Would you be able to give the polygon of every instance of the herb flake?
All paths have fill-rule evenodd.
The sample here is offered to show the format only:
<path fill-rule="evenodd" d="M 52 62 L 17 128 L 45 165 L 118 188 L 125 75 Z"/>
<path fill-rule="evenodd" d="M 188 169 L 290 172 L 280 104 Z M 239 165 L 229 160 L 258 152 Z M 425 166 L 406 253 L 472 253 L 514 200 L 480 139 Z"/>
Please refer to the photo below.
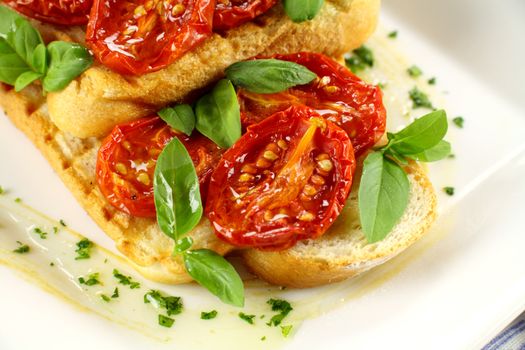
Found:
<path fill-rule="evenodd" d="M 426 94 L 420 90 L 416 87 L 413 88 L 413 89 L 409 91 L 409 96 L 413 103 L 413 108 L 425 108 L 434 109 L 434 108 L 427 94 Z"/>
<path fill-rule="evenodd" d="M 395 31 L 391 31 L 388 35 L 388 38 L 393 39 L 397 38 L 398 34 L 398 31 L 397 30 L 393 30 Z"/>
<path fill-rule="evenodd" d="M 38 235 L 42 239 L 46 239 L 48 234 L 48 233 L 44 231 L 40 228 L 39 227 L 35 227 L 33 230 L 34 233 Z"/>
<path fill-rule="evenodd" d="M 360 71 L 364 70 L 368 67 L 373 67 L 375 59 L 372 51 L 367 47 L 363 45 L 357 49 L 353 50 L 352 56 L 345 58 L 345 63 L 348 68 L 354 73 L 358 73 Z"/>
<path fill-rule="evenodd" d="M 280 313 L 273 316 L 267 324 L 269 326 L 276 326 L 280 325 L 282 321 L 293 309 L 292 305 L 288 301 L 279 299 L 272 299 L 267 300 L 267 304 L 271 305 L 272 311 L 276 311 Z"/>
<path fill-rule="evenodd" d="M 101 285 L 101 283 L 99 280 L 100 273 L 93 273 L 89 275 L 88 276 L 86 280 L 84 277 L 79 277 L 78 280 L 80 284 L 83 284 L 89 286 L 97 285 Z"/>
<path fill-rule="evenodd" d="M 420 77 L 422 75 L 422 71 L 418 66 L 414 65 L 413 65 L 407 69 L 407 73 L 410 74 L 408 75 L 414 78 Z"/>
<path fill-rule="evenodd" d="M 446 186 L 448 187 L 444 187 L 443 189 L 446 194 L 450 196 L 453 196 L 455 192 L 455 188 L 454 187 Z"/>
<path fill-rule="evenodd" d="M 77 255 L 74 260 L 78 260 L 89 259 L 90 257 L 90 251 L 93 246 L 92 242 L 86 238 L 85 238 L 76 243 L 77 249 L 74 251 L 78 254 Z"/>
<path fill-rule="evenodd" d="M 455 125 L 459 128 L 463 128 L 464 126 L 464 118 L 460 116 L 453 118 L 452 120 Z"/>
<path fill-rule="evenodd" d="M 17 249 L 14 249 L 13 252 L 16 253 L 21 254 L 28 253 L 30 251 L 30 247 L 28 245 L 24 244 L 23 244 L 19 241 L 16 242 L 20 245 Z"/>
<path fill-rule="evenodd" d="M 238 317 L 239 315 L 239 319 L 240 318 L 248 323 L 253 325 L 254 323 L 254 317 L 255 319 L 256 315 L 249 315 L 242 312 L 239 312 Z"/>
<path fill-rule="evenodd" d="M 175 321 L 174 319 L 164 315 L 160 314 L 158 316 L 158 321 L 159 325 L 160 325 L 167 328 L 171 328 Z"/>
<path fill-rule="evenodd" d="M 287 325 L 285 326 L 280 326 L 281 328 L 281 332 L 282 334 L 285 338 L 289 336 L 291 332 L 292 328 L 293 330 L 293 325 Z"/>
<path fill-rule="evenodd" d="M 144 303 L 146 304 L 151 303 L 156 307 L 161 309 L 165 309 L 169 316 L 174 315 L 180 314 L 183 309 L 183 305 L 180 297 L 168 296 L 163 296 L 159 291 L 155 290 L 151 290 L 144 295 Z"/>
<path fill-rule="evenodd" d="M 116 269 L 114 269 L 113 272 L 113 276 L 118 280 L 120 284 L 124 285 L 128 285 L 130 289 L 136 289 L 140 288 L 140 283 L 133 280 L 131 276 L 126 276 L 122 274 Z"/>
<path fill-rule="evenodd" d="M 205 312 L 201 312 L 201 316 L 200 318 L 204 320 L 208 320 L 216 318 L 216 317 L 218 313 L 216 310 L 211 310 L 213 311 Z"/>
<path fill-rule="evenodd" d="M 114 290 L 113 295 L 112 293 L 111 298 L 113 298 L 114 299 L 119 297 L 119 290 L 117 286 Z"/>

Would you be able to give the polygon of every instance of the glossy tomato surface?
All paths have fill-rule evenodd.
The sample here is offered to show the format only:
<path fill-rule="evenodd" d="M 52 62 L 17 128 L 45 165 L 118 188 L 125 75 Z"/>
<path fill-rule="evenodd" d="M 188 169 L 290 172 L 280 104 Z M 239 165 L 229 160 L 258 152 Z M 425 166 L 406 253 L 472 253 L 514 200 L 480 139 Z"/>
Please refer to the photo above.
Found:
<path fill-rule="evenodd" d="M 145 217 L 156 217 L 153 190 L 153 176 L 157 159 L 162 150 L 173 137 L 177 137 L 183 143 L 194 163 L 201 187 L 201 196 L 205 197 L 209 178 L 223 151 L 202 135 L 195 133 L 190 137 L 175 132 L 158 117 L 149 117 L 116 126 L 104 141 L 98 153 L 97 166 L 97 180 L 101 191 L 108 200 L 114 207 L 134 216 Z"/>
<path fill-rule="evenodd" d="M 88 23 L 88 17 L 94 0 L 9 0 L 4 2 L 17 11 L 29 17 L 39 20 L 43 22 L 61 25 L 82 25 Z"/>
<path fill-rule="evenodd" d="M 100 62 L 106 66 L 122 74 L 140 75 L 158 70 L 165 67 L 195 47 L 211 35 L 212 31 L 212 21 L 215 4 L 214 0 L 95 0 L 88 25 L 86 36 L 86 42 Z"/>
<path fill-rule="evenodd" d="M 239 89 L 238 94 L 244 126 L 247 126 L 258 122 L 278 111 L 282 111 L 292 105 L 306 105 L 314 109 L 326 119 L 335 123 L 345 130 L 351 139 L 357 157 L 377 142 L 385 132 L 386 112 L 382 102 L 382 91 L 376 86 L 367 84 L 352 73 L 345 67 L 324 55 L 313 53 L 298 53 L 289 55 L 277 55 L 272 57 L 282 60 L 295 62 L 304 66 L 319 76 L 314 81 L 308 84 L 291 88 L 283 92 L 274 94 L 258 94 Z"/>
<path fill-rule="evenodd" d="M 208 198 L 205 211 L 219 237 L 235 246 L 271 249 L 282 249 L 292 246 L 298 240 L 319 237 L 330 227 L 339 214 L 349 193 L 355 168 L 355 161 L 352 145 L 345 131 L 323 118 L 313 110 L 303 106 L 293 106 L 249 127 L 247 132 L 223 156 L 212 175 L 210 181 Z"/>
<path fill-rule="evenodd" d="M 243 23 L 247 22 L 264 13 L 276 4 L 278 0 L 217 0 L 213 21 L 213 28 L 216 30 L 223 31 L 238 26 Z"/>

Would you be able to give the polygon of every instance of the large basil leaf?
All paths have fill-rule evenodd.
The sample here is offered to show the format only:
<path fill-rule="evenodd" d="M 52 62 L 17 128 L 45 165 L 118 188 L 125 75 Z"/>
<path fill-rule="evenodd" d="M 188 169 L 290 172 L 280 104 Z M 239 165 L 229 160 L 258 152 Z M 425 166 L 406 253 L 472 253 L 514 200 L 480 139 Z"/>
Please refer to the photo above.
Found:
<path fill-rule="evenodd" d="M 437 145 L 420 153 L 414 154 L 409 154 L 405 156 L 415 160 L 426 162 L 432 162 L 440 160 L 448 156 L 451 152 L 451 147 L 450 143 L 442 139 Z"/>
<path fill-rule="evenodd" d="M 382 240 L 393 228 L 403 214 L 408 203 L 409 191 L 409 184 L 407 176 L 402 168 L 398 165 L 384 156 L 381 152 L 372 152 L 366 158 L 363 165 L 363 172 L 359 188 L 358 199 L 361 225 L 368 242 L 373 243 Z"/>
<path fill-rule="evenodd" d="M 27 20 L 21 18 L 16 20 L 16 31 L 7 32 L 7 41 L 24 62 L 29 66 L 34 69 L 33 64 L 33 52 L 38 45 L 43 45 L 43 41 L 39 33 Z"/>
<path fill-rule="evenodd" d="M 225 71 L 227 76 L 235 85 L 256 93 L 263 93 L 263 94 L 280 92 L 294 86 L 308 84 L 318 76 L 305 67 L 296 63 L 275 59 L 259 59 L 253 60 L 238 62 L 228 67 Z"/>
<path fill-rule="evenodd" d="M 172 107 L 168 107 L 163 109 L 158 112 L 158 114 L 168 125 L 174 129 L 182 132 L 188 136 L 190 136 L 192 132 L 195 127 L 195 116 L 193 110 L 191 106 L 187 104 L 183 104 Z"/>
<path fill-rule="evenodd" d="M 15 85 L 15 83 L 19 76 L 25 72 L 30 70 L 30 68 L 21 58 L 10 46 L 4 38 L 0 38 L 0 81 L 13 86 Z"/>
<path fill-rule="evenodd" d="M 323 0 L 283 0 L 284 9 L 289 18 L 293 21 L 299 23 L 304 21 L 313 19 L 317 15 L 321 8 L 323 4 Z"/>
<path fill-rule="evenodd" d="M 184 261 L 186 269 L 192 278 L 207 289 L 225 303 L 240 307 L 244 306 L 244 285 L 239 275 L 232 265 L 223 257 L 213 251 L 205 249 L 187 251 L 184 255 Z"/>
<path fill-rule="evenodd" d="M 437 145 L 447 133 L 448 125 L 446 113 L 444 110 L 439 110 L 428 114 L 416 120 L 405 128 L 397 133 L 388 135 L 393 141 L 391 147 L 395 149 L 398 153 L 405 154 L 415 154 L 420 153 Z"/>
<path fill-rule="evenodd" d="M 196 118 L 196 126 L 197 130 L 223 148 L 229 148 L 240 138 L 241 134 L 240 109 L 235 90 L 231 82 L 227 79 L 223 79 L 218 82 L 212 91 L 198 100 L 195 110 Z"/>
<path fill-rule="evenodd" d="M 50 56 L 50 65 L 46 75 L 43 81 L 43 86 L 46 91 L 50 92 L 59 91 L 63 89 L 74 79 L 87 69 L 93 62 L 93 58 L 87 49 L 79 44 L 59 41 L 55 41 L 48 45 L 48 49 Z"/>
<path fill-rule="evenodd" d="M 20 91 L 27 86 L 36 80 L 37 80 L 43 76 L 43 74 L 41 73 L 36 72 L 32 71 L 27 71 L 18 76 L 18 77 L 15 82 L 15 83 L 14 87 L 16 92 Z"/>
<path fill-rule="evenodd" d="M 159 226 L 164 233 L 175 240 L 195 227 L 199 222 L 203 212 L 200 194 L 199 184 L 199 180 L 196 173 L 193 162 L 183 144 L 175 137 L 164 149 L 159 156 L 156 166 L 154 176 L 154 198 L 157 215 L 157 219 Z"/>
<path fill-rule="evenodd" d="M 17 12 L 5 6 L 1 5 L 0 6 L 0 38 L 6 39 L 8 33 L 16 31 L 16 21 L 24 18 L 17 13 Z"/>

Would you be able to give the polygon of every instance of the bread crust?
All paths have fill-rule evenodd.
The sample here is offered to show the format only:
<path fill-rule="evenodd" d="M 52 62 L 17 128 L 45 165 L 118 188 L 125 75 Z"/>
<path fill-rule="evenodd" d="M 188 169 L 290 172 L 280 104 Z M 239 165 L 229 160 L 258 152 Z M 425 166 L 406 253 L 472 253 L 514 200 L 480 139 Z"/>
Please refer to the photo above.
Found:
<path fill-rule="evenodd" d="M 336 282 L 353 277 L 385 262 L 397 255 L 421 238 L 435 220 L 436 214 L 436 198 L 432 185 L 423 168 L 414 162 L 409 166 L 405 167 L 411 186 L 411 191 L 409 203 L 404 215 L 390 234 L 382 241 L 368 245 L 360 227 L 357 200 L 357 195 L 359 179 L 355 179 L 352 191 L 341 215 L 326 234 L 315 240 L 300 241 L 296 246 L 283 251 L 270 252 L 253 249 L 246 250 L 242 252 L 243 259 L 248 269 L 258 276 L 273 284 L 290 287 L 304 288 L 322 285 Z M 339 241 L 353 246 L 341 255 L 341 250 L 332 248 Z M 359 169 L 356 174 L 360 173 Z"/>
<path fill-rule="evenodd" d="M 102 136 L 107 134 L 115 124 L 132 120 L 154 112 L 168 104 L 187 100 L 190 93 L 206 87 L 221 77 L 225 68 L 234 63 L 258 55 L 284 54 L 305 51 L 320 52 L 337 58 L 348 51 L 361 45 L 372 33 L 376 25 L 381 0 L 332 0 L 324 4 L 320 12 L 313 20 L 297 24 L 290 21 L 279 4 L 265 15 L 231 30 L 224 36 L 215 34 L 200 46 L 185 55 L 165 69 L 138 77 L 122 76 L 100 65 L 94 65 L 62 91 L 49 94 L 47 100 L 51 119 L 60 129 L 78 137 Z"/>

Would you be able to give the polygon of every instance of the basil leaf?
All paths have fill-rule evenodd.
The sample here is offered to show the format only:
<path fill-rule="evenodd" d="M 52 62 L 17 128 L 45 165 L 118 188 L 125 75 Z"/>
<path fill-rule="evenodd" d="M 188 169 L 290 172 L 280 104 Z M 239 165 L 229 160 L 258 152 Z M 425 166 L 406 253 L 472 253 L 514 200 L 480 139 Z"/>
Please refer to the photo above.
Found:
<path fill-rule="evenodd" d="M 87 49 L 79 44 L 60 41 L 56 41 L 48 44 L 48 50 L 51 58 L 50 61 L 50 65 L 47 74 L 43 80 L 43 85 L 45 91 L 52 92 L 62 90 L 74 79 L 87 69 L 93 62 L 93 58 Z"/>
<path fill-rule="evenodd" d="M 446 112 L 443 110 L 439 110 L 428 114 L 416 120 L 405 128 L 397 133 L 393 134 L 393 141 L 391 147 L 401 154 L 415 154 L 420 153 L 437 145 L 443 138 L 446 134 L 448 127 Z"/>
<path fill-rule="evenodd" d="M 289 18 L 294 22 L 299 23 L 308 20 L 312 20 L 317 14 L 320 10 L 323 4 L 323 0 L 283 0 L 284 9 Z"/>
<path fill-rule="evenodd" d="M 18 77 L 15 82 L 14 87 L 16 92 L 18 92 L 30 84 L 34 81 L 42 77 L 44 75 L 42 74 L 37 72 L 31 71 L 27 71 L 18 76 Z"/>
<path fill-rule="evenodd" d="M 280 92 L 294 86 L 308 84 L 318 76 L 305 67 L 296 63 L 274 59 L 259 59 L 234 63 L 225 70 L 226 75 L 235 85 L 256 93 L 263 93 L 263 94 Z"/>
<path fill-rule="evenodd" d="M 182 132 L 190 137 L 192 132 L 195 127 L 195 116 L 193 110 L 191 106 L 187 104 L 175 105 L 177 106 L 165 108 L 159 111 L 158 114 L 168 125 L 174 129 Z"/>
<path fill-rule="evenodd" d="M 197 130 L 213 141 L 222 148 L 229 148 L 240 138 L 241 134 L 240 109 L 235 90 L 231 82 L 227 79 L 223 79 L 218 82 L 210 94 L 205 95 L 198 100 L 195 109 Z"/>
<path fill-rule="evenodd" d="M 5 6 L 0 5 L 0 18 L 2 19 L 0 22 L 0 38 L 6 39 L 8 33 L 16 31 L 16 21 L 24 18 L 15 11 Z"/>
<path fill-rule="evenodd" d="M 450 143 L 442 139 L 438 144 L 433 147 L 422 152 L 417 154 L 406 155 L 406 157 L 416 160 L 426 162 L 432 162 L 440 160 L 448 156 L 451 152 L 451 147 Z"/>
<path fill-rule="evenodd" d="M 403 214 L 408 203 L 409 189 L 409 184 L 407 176 L 401 167 L 392 161 L 384 157 L 381 152 L 373 152 L 368 155 L 364 162 L 362 176 L 359 189 L 358 197 L 360 218 L 363 231 L 368 241 L 372 243 L 382 240 L 393 228 Z"/>
<path fill-rule="evenodd" d="M 32 67 L 33 57 L 33 53 L 36 47 L 41 44 L 43 45 L 43 41 L 38 31 L 26 20 L 22 18 L 20 18 L 15 21 L 16 30 L 7 33 L 7 42 L 11 45 L 14 50 L 27 65 Z"/>
<path fill-rule="evenodd" d="M 184 261 L 186 269 L 190 276 L 225 303 L 240 307 L 244 306 L 244 285 L 239 275 L 232 265 L 223 257 L 213 251 L 205 249 L 187 251 L 184 255 Z"/>
<path fill-rule="evenodd" d="M 33 52 L 33 55 L 31 64 L 34 69 L 38 72 L 44 74 L 46 73 L 48 64 L 48 53 L 46 48 L 44 44 L 39 44 L 35 49 Z"/>
<path fill-rule="evenodd" d="M 0 38 L 0 81 L 10 85 L 14 85 L 19 76 L 23 73 L 30 70 L 30 68 L 16 53 L 7 42 L 4 38 Z"/>
<path fill-rule="evenodd" d="M 203 212 L 200 194 L 199 182 L 193 162 L 183 144 L 175 137 L 164 149 L 159 156 L 154 173 L 154 200 L 157 213 L 157 219 L 159 226 L 164 233 L 175 240 L 182 235 L 186 233 L 196 226 L 200 220 Z"/>

